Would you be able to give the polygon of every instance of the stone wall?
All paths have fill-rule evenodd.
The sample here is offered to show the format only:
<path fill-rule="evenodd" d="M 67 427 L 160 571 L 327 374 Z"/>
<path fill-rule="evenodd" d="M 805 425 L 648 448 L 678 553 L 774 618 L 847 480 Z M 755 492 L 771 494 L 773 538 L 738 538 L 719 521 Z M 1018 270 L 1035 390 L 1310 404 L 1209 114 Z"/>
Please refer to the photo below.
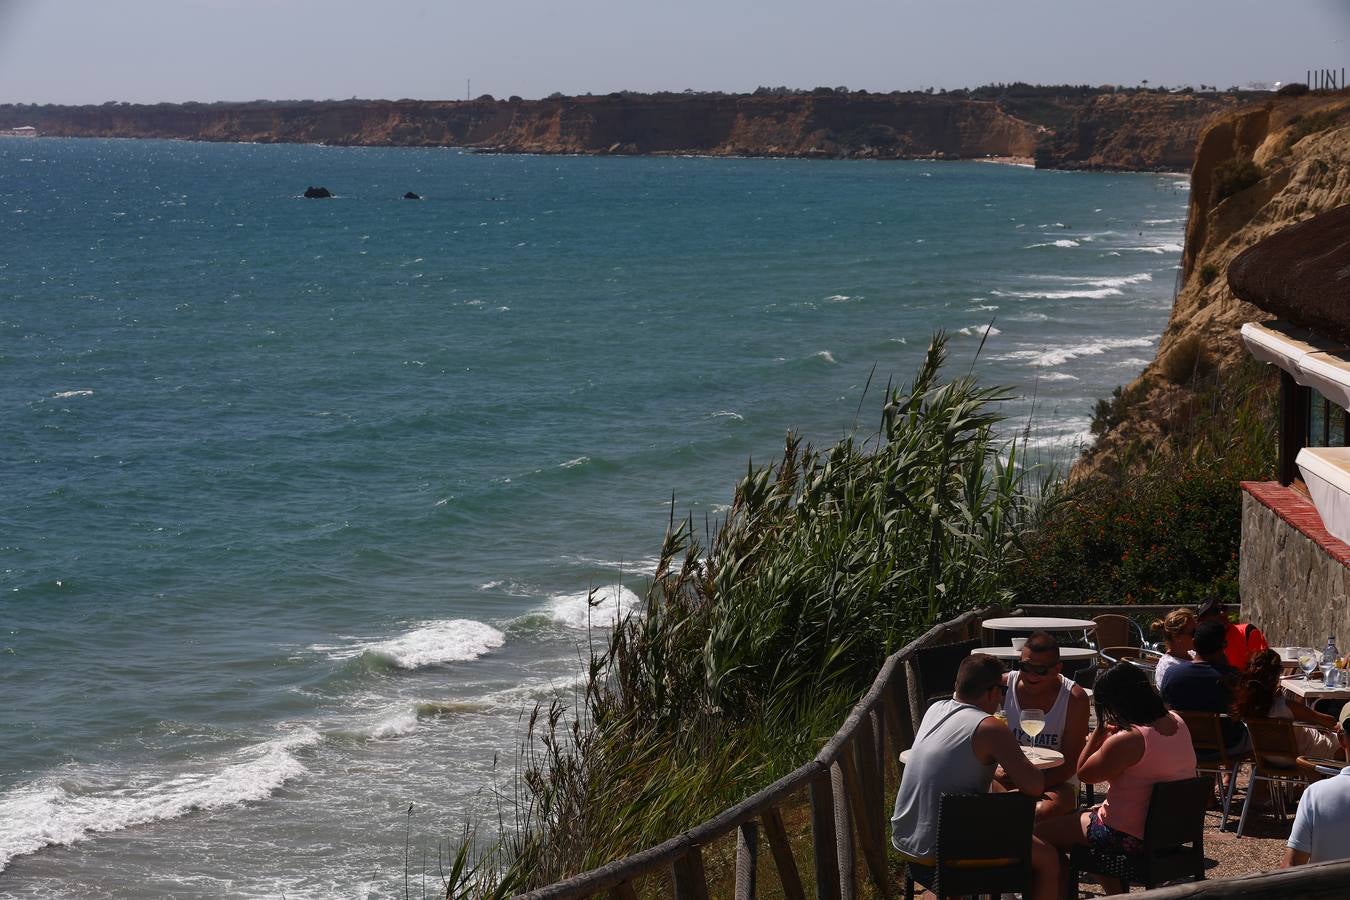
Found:
<path fill-rule="evenodd" d="M 1342 650 L 1350 645 L 1350 547 L 1327 533 L 1313 504 L 1300 493 L 1277 483 L 1244 483 L 1239 581 L 1242 621 L 1250 621 L 1262 629 L 1271 645 L 1323 646 L 1328 635 L 1335 635 Z"/>

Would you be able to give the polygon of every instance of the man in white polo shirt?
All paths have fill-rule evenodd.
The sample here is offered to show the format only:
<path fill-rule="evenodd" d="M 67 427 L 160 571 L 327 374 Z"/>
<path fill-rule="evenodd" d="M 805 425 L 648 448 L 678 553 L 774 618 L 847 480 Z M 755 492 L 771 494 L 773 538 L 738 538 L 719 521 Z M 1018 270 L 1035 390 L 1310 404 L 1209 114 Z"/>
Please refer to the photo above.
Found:
<path fill-rule="evenodd" d="M 1283 867 L 1350 858 L 1350 828 L 1346 827 L 1350 819 L 1350 766 L 1345 766 L 1339 774 L 1315 783 L 1306 788 L 1299 802 L 1296 816 L 1282 863 Z M 1345 731 L 1347 721 L 1350 717 L 1350 702 L 1343 706 L 1338 719 L 1338 735 L 1341 747 L 1350 752 L 1350 738 Z"/>

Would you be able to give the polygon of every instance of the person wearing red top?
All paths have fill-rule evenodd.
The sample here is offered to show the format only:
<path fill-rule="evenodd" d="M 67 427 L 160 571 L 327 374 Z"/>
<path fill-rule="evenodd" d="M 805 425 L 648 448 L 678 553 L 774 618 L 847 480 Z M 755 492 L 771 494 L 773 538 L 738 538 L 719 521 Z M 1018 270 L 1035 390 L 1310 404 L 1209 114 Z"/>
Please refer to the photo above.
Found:
<path fill-rule="evenodd" d="M 1221 621 L 1226 627 L 1226 642 L 1225 653 L 1230 665 L 1240 671 L 1245 670 L 1252 655 L 1262 650 L 1268 649 L 1268 644 L 1261 630 L 1251 623 L 1240 623 L 1236 624 L 1229 622 L 1222 602 L 1215 598 L 1211 597 L 1200 604 L 1196 615 L 1200 622 L 1211 620 Z"/>

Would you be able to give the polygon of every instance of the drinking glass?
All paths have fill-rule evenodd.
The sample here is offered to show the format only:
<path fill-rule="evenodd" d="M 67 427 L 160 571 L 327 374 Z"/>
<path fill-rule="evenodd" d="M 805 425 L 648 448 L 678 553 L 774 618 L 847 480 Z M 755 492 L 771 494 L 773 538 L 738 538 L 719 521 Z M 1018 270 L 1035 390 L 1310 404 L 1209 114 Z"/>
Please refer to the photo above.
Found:
<path fill-rule="evenodd" d="M 1045 723 L 1045 712 L 1039 709 L 1022 709 L 1019 724 L 1020 729 L 1031 738 L 1034 746 L 1036 737 L 1043 731 Z"/>
<path fill-rule="evenodd" d="M 1299 648 L 1298 662 L 1300 667 L 1304 674 L 1304 680 L 1309 682 L 1311 672 L 1318 668 L 1317 651 L 1311 648 Z"/>

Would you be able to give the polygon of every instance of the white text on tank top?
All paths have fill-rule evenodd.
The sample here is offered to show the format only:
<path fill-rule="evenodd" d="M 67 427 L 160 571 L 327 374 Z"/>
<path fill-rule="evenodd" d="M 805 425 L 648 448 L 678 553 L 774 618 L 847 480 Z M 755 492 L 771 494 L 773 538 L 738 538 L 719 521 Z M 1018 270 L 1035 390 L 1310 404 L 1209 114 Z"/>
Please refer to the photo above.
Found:
<path fill-rule="evenodd" d="M 1060 688 L 1053 705 L 1049 710 L 1045 710 L 1044 729 L 1034 740 L 1019 727 L 1012 727 L 1019 745 L 1044 747 L 1061 751 L 1061 742 L 1073 681 L 1060 675 Z M 1016 686 L 1020 672 L 1014 671 L 1009 674 L 1005 705 L 1005 709 L 1010 726 L 1020 721 L 1021 709 L 1016 692 Z"/>

